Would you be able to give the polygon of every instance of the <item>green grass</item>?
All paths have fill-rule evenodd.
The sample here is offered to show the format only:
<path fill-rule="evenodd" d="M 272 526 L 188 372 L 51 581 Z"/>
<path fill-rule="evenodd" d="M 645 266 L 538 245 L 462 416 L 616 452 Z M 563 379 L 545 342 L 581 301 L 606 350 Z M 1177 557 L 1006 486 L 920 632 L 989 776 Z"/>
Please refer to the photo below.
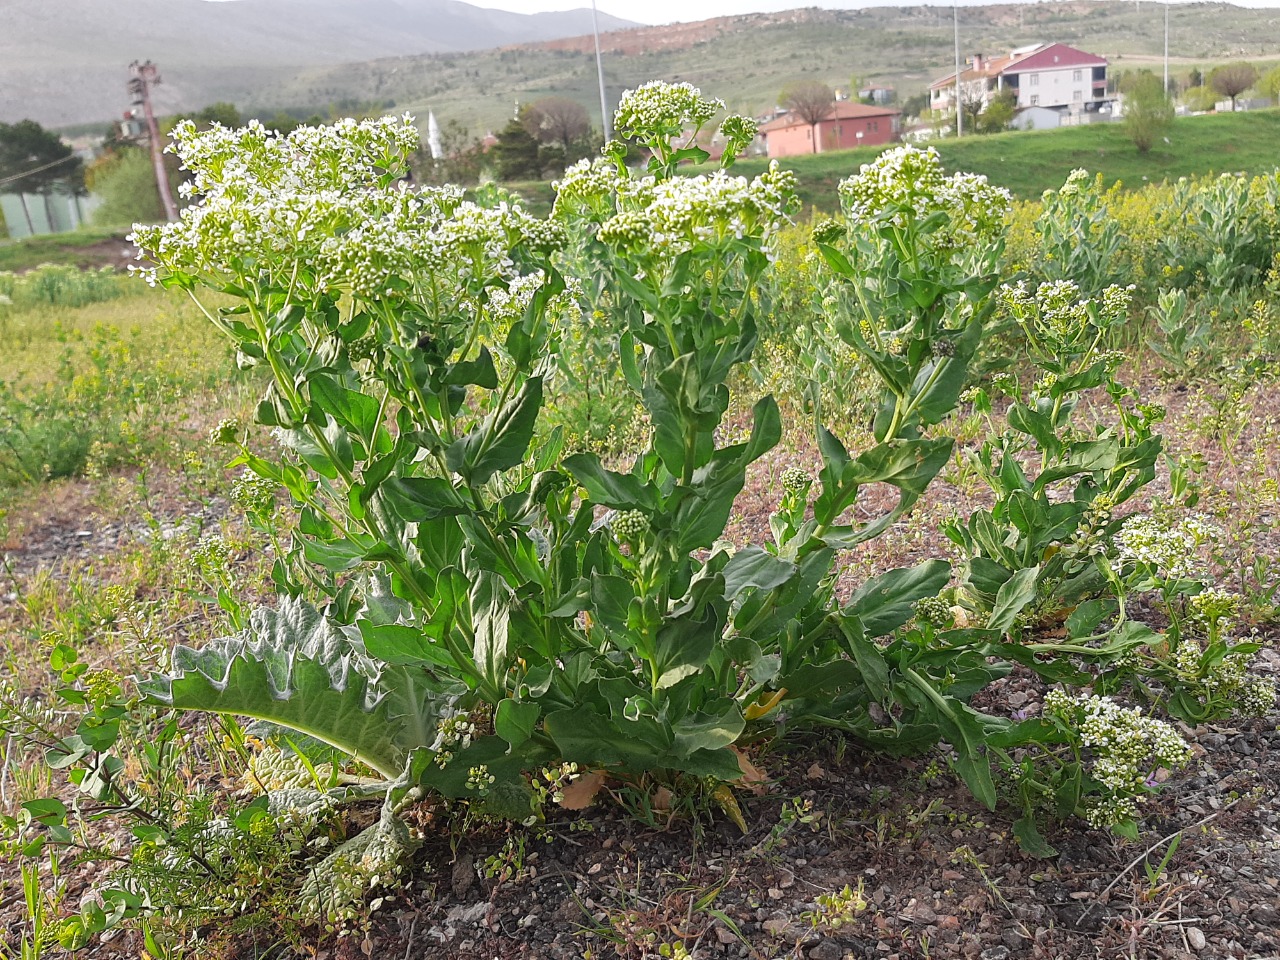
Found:
<path fill-rule="evenodd" d="M 86 256 L 85 249 L 110 240 L 119 240 L 121 248 L 125 245 L 124 236 L 126 232 L 117 228 L 99 228 L 88 227 L 72 232 L 38 236 L 23 239 L 0 242 L 0 271 L 23 271 L 45 263 L 84 265 L 98 262 L 99 258 Z"/>
<path fill-rule="evenodd" d="M 1142 155 L 1127 137 L 1123 123 L 1107 123 L 1045 131 L 1016 132 L 935 142 L 946 169 L 983 174 L 1021 199 L 1036 199 L 1047 189 L 1058 187 L 1074 168 L 1102 174 L 1108 185 L 1119 180 L 1126 188 L 1137 188 L 1147 182 L 1224 172 L 1266 173 L 1280 165 L 1280 110 L 1177 118 L 1168 133 L 1169 143 Z M 877 147 L 785 158 L 780 163 L 797 174 L 803 203 L 826 212 L 838 207 L 837 184 L 887 148 Z M 737 163 L 733 172 L 754 176 L 766 167 L 767 160 L 750 160 Z"/>

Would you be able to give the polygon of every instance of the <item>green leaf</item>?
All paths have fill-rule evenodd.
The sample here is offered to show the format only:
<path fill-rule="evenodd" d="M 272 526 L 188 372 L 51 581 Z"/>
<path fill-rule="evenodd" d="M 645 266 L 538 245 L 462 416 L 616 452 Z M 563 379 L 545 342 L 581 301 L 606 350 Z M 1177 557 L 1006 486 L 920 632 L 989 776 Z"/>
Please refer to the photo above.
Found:
<path fill-rule="evenodd" d="M 861 673 L 862 679 L 871 695 L 876 699 L 885 700 L 890 694 L 888 665 L 880 648 L 867 638 L 860 625 L 856 621 L 846 620 L 840 623 L 841 632 L 845 638 L 847 647 Z"/>
<path fill-rule="evenodd" d="M 366 620 L 358 620 L 357 624 L 366 650 L 370 656 L 388 663 L 403 665 L 420 665 L 428 663 L 457 671 L 458 666 L 446 647 L 439 642 L 439 630 L 434 638 L 421 628 L 398 624 L 376 625 Z"/>
<path fill-rule="evenodd" d="M 866 637 L 887 636 L 914 616 L 914 603 L 922 598 L 936 596 L 946 585 L 950 578 L 952 568 L 945 560 L 933 559 L 912 568 L 899 568 L 873 578 L 856 591 L 843 608 L 844 615 L 858 620 Z"/>
<path fill-rule="evenodd" d="M 527 379 L 515 397 L 488 417 L 472 431 L 449 446 L 446 452 L 446 460 L 450 469 L 462 476 L 472 485 L 483 485 L 497 472 L 514 468 L 522 463 L 532 438 L 543 396 L 543 377 L 535 376 Z"/>
<path fill-rule="evenodd" d="M 421 670 L 380 663 L 369 658 L 347 632 L 304 602 L 285 598 L 276 610 L 262 609 L 253 612 L 248 630 L 236 636 L 215 640 L 199 650 L 179 645 L 173 652 L 170 673 L 150 676 L 138 686 L 146 700 L 182 709 L 201 710 L 265 720 L 310 735 L 354 757 L 391 779 L 399 775 L 412 749 L 431 746 L 436 737 L 438 721 L 451 713 L 459 690 L 436 683 Z"/>
<path fill-rule="evenodd" d="M 717 750 L 732 744 L 740 737 L 745 726 L 743 715 L 736 704 L 731 703 L 721 714 L 698 713 L 684 718 L 674 724 L 675 741 L 671 751 L 685 758 L 699 750 Z"/>
<path fill-rule="evenodd" d="M 508 697 L 499 703 L 494 715 L 494 732 L 513 746 L 518 746 L 529 739 L 536 727 L 541 711 L 537 703 L 515 700 Z"/>
<path fill-rule="evenodd" d="M 987 629 L 1008 633 L 1020 612 L 1035 599 L 1040 566 L 1020 569 L 1005 583 L 999 588 L 991 615 L 987 625 Z"/>
<path fill-rule="evenodd" d="M 587 492 L 592 502 L 617 509 L 651 511 L 657 507 L 657 496 L 655 491 L 636 475 L 618 473 L 604 468 L 596 454 L 573 454 L 562 462 L 562 466 Z"/>
<path fill-rule="evenodd" d="M 457 516 L 467 511 L 458 492 L 450 481 L 442 477 L 399 477 L 390 479 L 382 484 L 383 497 L 394 511 L 403 519 L 410 522 L 421 522 L 444 516 Z"/>
<path fill-rule="evenodd" d="M 471 593 L 471 616 L 474 632 L 474 658 L 481 675 L 488 679 L 493 688 L 500 690 L 508 659 L 508 644 L 512 597 L 510 589 L 502 578 L 494 573 L 486 572 L 478 575 Z"/>
<path fill-rule="evenodd" d="M 1033 815 L 1029 812 L 1012 824 L 1012 831 L 1021 849 L 1032 857 L 1044 859 L 1058 856 L 1058 850 L 1045 841 L 1038 828 Z"/>
<path fill-rule="evenodd" d="M 490 352 L 487 347 L 482 347 L 476 359 L 471 361 L 461 361 L 452 365 L 443 380 L 443 384 L 463 386 L 475 385 L 488 390 L 495 390 L 498 385 L 498 375 Z"/>
<path fill-rule="evenodd" d="M 312 402 L 322 411 L 331 415 L 342 426 L 352 431 L 368 445 L 372 444 L 375 433 L 379 424 L 380 404 L 375 398 L 342 386 L 331 378 L 323 375 L 315 374 L 310 377 L 309 384 Z"/>
<path fill-rule="evenodd" d="M 565 760 L 589 766 L 603 766 L 620 765 L 632 770 L 640 771 L 654 768 L 663 748 L 636 738 L 632 733 L 624 731 L 610 719 L 585 704 L 551 713 L 545 718 L 544 728 Z"/>
<path fill-rule="evenodd" d="M 732 601 L 748 589 L 771 590 L 787 582 L 796 571 L 796 564 L 780 559 L 759 546 L 749 546 L 735 553 L 723 570 L 726 597 Z"/>

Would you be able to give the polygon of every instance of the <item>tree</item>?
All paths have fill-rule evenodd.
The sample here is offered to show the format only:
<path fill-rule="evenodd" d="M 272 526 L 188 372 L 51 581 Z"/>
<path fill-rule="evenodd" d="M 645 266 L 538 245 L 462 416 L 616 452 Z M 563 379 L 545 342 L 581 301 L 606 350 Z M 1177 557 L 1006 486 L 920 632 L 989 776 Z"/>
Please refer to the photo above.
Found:
<path fill-rule="evenodd" d="M 25 194 L 43 194 L 47 210 L 50 195 L 58 184 L 78 194 L 84 190 L 83 165 L 72 149 L 54 133 L 45 129 L 33 120 L 26 119 L 14 124 L 0 123 L 0 191 L 19 194 L 29 231 L 34 234 L 34 227 L 25 198 Z"/>
<path fill-rule="evenodd" d="M 415 182 L 439 185 L 449 183 L 469 186 L 478 183 L 486 163 L 484 148 L 480 139 L 471 135 L 467 127 L 456 119 L 449 119 L 440 127 L 440 144 L 442 156 L 438 159 L 432 158 L 428 144 L 423 141 L 411 159 L 411 168 Z"/>
<path fill-rule="evenodd" d="M 971 132 L 978 130 L 978 120 L 985 107 L 986 102 L 982 95 L 970 87 L 966 87 L 963 91 L 960 100 L 959 108 L 961 112 L 963 121 L 963 129 Z"/>
<path fill-rule="evenodd" d="M 529 133 L 544 144 L 559 144 L 567 153 L 574 147 L 575 142 L 590 134 L 590 122 L 586 108 L 578 102 L 565 97 L 553 96 L 542 98 L 522 108 L 520 118 Z"/>
<path fill-rule="evenodd" d="M 1276 66 L 1263 75 L 1257 84 L 1259 91 L 1263 93 L 1274 102 L 1280 100 L 1280 66 Z"/>
<path fill-rule="evenodd" d="M 812 151 L 817 153 L 818 137 L 816 126 L 830 111 L 834 102 L 834 93 L 830 87 L 824 83 L 812 80 L 806 80 L 789 84 L 782 90 L 780 101 L 783 106 L 813 128 Z"/>
<path fill-rule="evenodd" d="M 1008 129 L 1013 120 L 1016 110 L 1017 94 L 1012 88 L 1005 88 L 994 98 L 987 105 L 978 119 L 977 128 L 984 133 L 997 133 Z"/>
<path fill-rule="evenodd" d="M 1232 112 L 1235 112 L 1239 95 L 1252 87 L 1258 79 L 1258 70 L 1250 63 L 1236 63 L 1223 65 L 1212 69 L 1207 78 L 1207 84 L 1221 95 L 1232 99 Z"/>
<path fill-rule="evenodd" d="M 499 178 L 506 181 L 536 179 L 540 177 L 543 169 L 540 157 L 539 143 L 518 119 L 512 119 L 497 136 L 497 142 L 492 149 L 495 159 Z"/>
<path fill-rule="evenodd" d="M 1192 68 L 1188 76 L 1188 87 L 1191 88 L 1202 86 L 1204 82 L 1204 77 L 1202 72 L 1197 68 Z"/>
<path fill-rule="evenodd" d="M 921 92 L 913 95 L 905 99 L 902 103 L 902 112 L 904 116 L 911 116 L 922 117 L 930 110 L 930 98 L 928 92 Z"/>
<path fill-rule="evenodd" d="M 165 213 L 156 186 L 154 170 L 147 150 L 134 145 L 122 145 L 106 152 L 86 170 L 86 183 L 101 201 L 94 213 L 94 222 L 100 225 L 114 227 L 130 225 L 136 222 L 153 223 L 164 221 Z"/>
<path fill-rule="evenodd" d="M 1173 104 L 1165 92 L 1161 79 L 1149 70 L 1143 70 L 1126 76 L 1122 84 L 1126 130 L 1130 138 L 1140 153 L 1145 154 L 1150 150 L 1157 138 L 1163 135 L 1172 122 L 1174 115 Z"/>

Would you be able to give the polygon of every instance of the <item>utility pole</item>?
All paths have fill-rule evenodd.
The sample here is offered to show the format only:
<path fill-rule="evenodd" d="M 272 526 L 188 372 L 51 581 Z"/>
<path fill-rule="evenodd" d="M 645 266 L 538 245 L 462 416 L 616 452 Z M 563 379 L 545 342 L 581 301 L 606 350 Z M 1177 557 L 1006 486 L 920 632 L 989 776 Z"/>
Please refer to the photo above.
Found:
<path fill-rule="evenodd" d="M 958 3 L 953 0 L 953 17 L 954 37 L 956 88 L 955 106 L 956 118 L 956 134 L 958 140 L 963 134 L 961 82 L 961 68 L 958 21 Z"/>
<path fill-rule="evenodd" d="M 1163 84 L 1165 97 L 1169 97 L 1169 0 L 1165 0 L 1164 7 L 1165 16 L 1164 31 L 1164 69 Z"/>
<path fill-rule="evenodd" d="M 594 43 L 597 68 L 600 100 L 602 115 L 602 127 L 604 139 L 606 145 L 612 138 L 611 123 L 609 114 L 604 77 L 602 59 L 596 2 L 592 0 L 592 14 Z"/>
<path fill-rule="evenodd" d="M 170 188 L 164 163 L 160 138 L 151 102 L 150 89 L 161 82 L 156 66 L 149 60 L 141 64 L 135 60 L 130 66 L 130 80 L 128 86 L 134 105 L 142 105 L 148 132 L 149 143 L 157 187 L 168 221 L 177 221 L 178 214 Z"/>

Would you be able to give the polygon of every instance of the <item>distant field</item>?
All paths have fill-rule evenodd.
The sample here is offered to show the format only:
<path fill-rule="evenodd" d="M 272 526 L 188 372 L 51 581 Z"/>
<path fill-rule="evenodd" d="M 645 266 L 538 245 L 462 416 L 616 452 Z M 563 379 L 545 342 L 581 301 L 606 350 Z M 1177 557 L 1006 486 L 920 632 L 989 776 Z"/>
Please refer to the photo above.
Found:
<path fill-rule="evenodd" d="M 0 271 L 22 272 L 44 263 L 68 264 L 84 267 L 118 265 L 126 259 L 127 243 L 123 237 L 127 231 L 87 227 L 73 232 L 11 240 L 0 241 Z"/>
<path fill-rule="evenodd" d="M 1146 155 L 1139 154 L 1120 123 L 1061 128 L 1057 130 L 1017 132 L 940 141 L 935 144 L 947 169 L 980 173 L 1024 199 L 1037 198 L 1046 189 L 1058 186 L 1073 169 L 1080 168 L 1103 175 L 1108 184 L 1120 181 L 1128 187 L 1186 176 L 1239 171 L 1255 174 L 1272 170 L 1280 163 L 1280 110 L 1178 118 L 1170 129 L 1167 144 L 1161 143 Z M 826 210 L 836 206 L 836 185 L 885 148 L 862 149 L 786 159 L 783 164 L 797 173 L 804 203 Z M 734 168 L 751 175 L 765 168 L 765 161 L 743 161 Z"/>

